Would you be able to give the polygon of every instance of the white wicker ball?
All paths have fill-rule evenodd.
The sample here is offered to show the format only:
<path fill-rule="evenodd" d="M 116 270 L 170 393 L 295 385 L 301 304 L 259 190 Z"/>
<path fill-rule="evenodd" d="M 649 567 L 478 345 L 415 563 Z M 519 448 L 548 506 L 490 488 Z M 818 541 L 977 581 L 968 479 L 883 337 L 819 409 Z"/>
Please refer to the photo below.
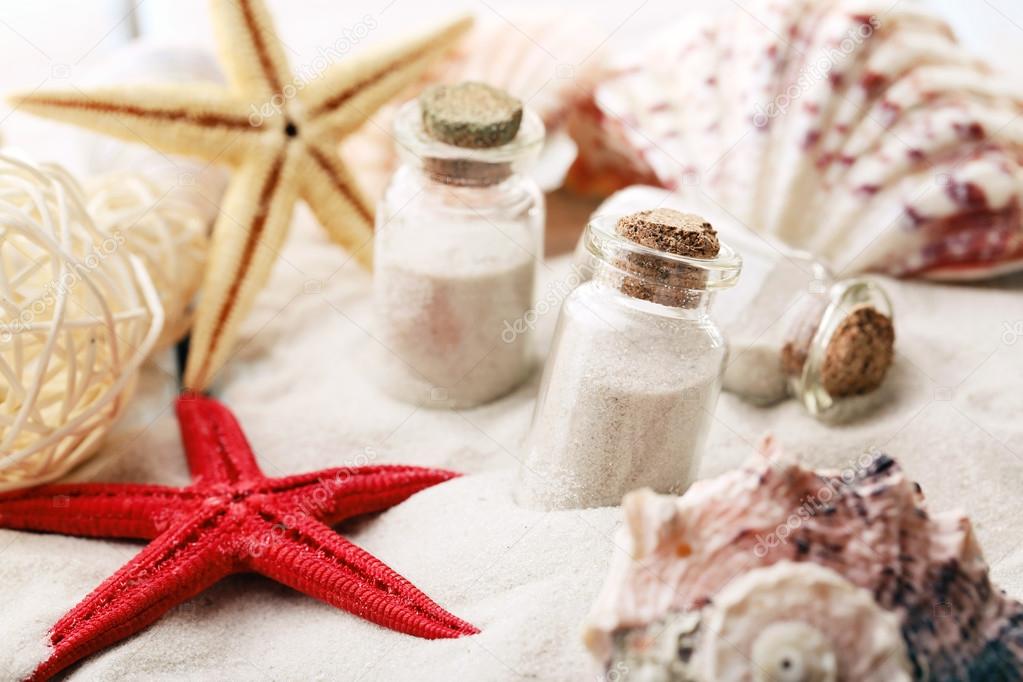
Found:
<path fill-rule="evenodd" d="M 194 311 L 192 303 L 201 282 L 208 248 L 207 221 L 191 202 L 162 187 L 157 181 L 136 173 L 108 173 L 86 183 L 88 211 L 100 231 L 107 235 L 123 234 L 129 252 L 141 259 L 152 278 L 165 314 L 164 330 L 156 345 L 158 349 L 177 342 L 190 327 Z"/>
<path fill-rule="evenodd" d="M 0 153 L 0 441 L 0 491 L 55 479 L 94 453 L 115 419 L 121 414 L 135 386 L 139 368 L 155 344 L 164 323 L 161 305 L 145 266 L 126 249 L 124 232 L 102 233 L 87 213 L 82 188 L 58 166 L 37 166 Z"/>

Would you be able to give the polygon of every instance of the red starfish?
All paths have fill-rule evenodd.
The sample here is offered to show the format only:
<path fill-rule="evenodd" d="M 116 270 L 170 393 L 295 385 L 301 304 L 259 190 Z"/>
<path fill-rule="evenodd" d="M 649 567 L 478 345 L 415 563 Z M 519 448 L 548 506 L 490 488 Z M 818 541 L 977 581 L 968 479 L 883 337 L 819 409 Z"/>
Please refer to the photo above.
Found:
<path fill-rule="evenodd" d="M 177 412 L 193 484 L 182 489 L 155 485 L 86 483 L 43 486 L 0 495 L 0 527 L 87 536 L 148 539 L 153 541 L 56 623 L 49 636 L 53 654 L 34 671 L 33 679 L 47 679 L 73 663 L 150 625 L 174 606 L 202 592 L 224 576 L 245 571 L 256 572 L 385 627 L 426 638 L 451 638 L 478 633 L 477 629 L 445 611 L 392 569 L 334 532 L 330 526 L 349 518 L 390 508 L 419 491 L 457 476 L 453 472 L 409 466 L 345 467 L 274 479 L 263 476 L 237 420 L 225 406 L 206 396 L 184 396 L 177 401 Z"/>

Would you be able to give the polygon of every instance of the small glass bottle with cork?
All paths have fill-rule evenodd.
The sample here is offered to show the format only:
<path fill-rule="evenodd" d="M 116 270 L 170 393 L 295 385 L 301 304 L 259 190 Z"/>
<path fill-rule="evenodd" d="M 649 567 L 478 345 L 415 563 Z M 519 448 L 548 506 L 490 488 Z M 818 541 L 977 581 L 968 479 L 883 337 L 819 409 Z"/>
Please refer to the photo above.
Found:
<path fill-rule="evenodd" d="M 810 415 L 824 422 L 839 423 L 858 418 L 884 402 L 886 392 L 881 390 L 895 358 L 895 332 L 893 307 L 881 281 L 871 277 L 836 278 L 829 267 L 809 254 L 760 238 L 761 244 L 749 243 L 741 245 L 745 259 L 765 261 L 757 277 L 744 283 L 746 297 L 742 306 L 731 310 L 725 325 L 733 341 L 722 388 L 754 405 L 768 407 L 794 397 Z"/>
<path fill-rule="evenodd" d="M 729 338 L 730 350 L 721 388 L 752 404 L 766 408 L 794 397 L 811 416 L 830 424 L 855 420 L 886 402 L 893 387 L 885 382 L 895 362 L 895 315 L 882 278 L 862 276 L 837 278 L 829 265 L 809 252 L 798 250 L 743 225 L 720 206 L 697 195 L 635 185 L 611 196 L 596 212 L 618 215 L 652 204 L 708 217 L 718 232 L 743 258 L 743 276 L 733 291 L 715 307 L 714 316 Z M 595 258 L 587 251 L 585 238 L 579 240 L 574 263 L 583 281 L 591 277 Z"/>
<path fill-rule="evenodd" d="M 402 164 L 391 179 L 378 210 L 374 252 L 375 334 L 380 346 L 376 362 L 378 384 L 392 396 L 411 403 L 434 407 L 466 408 L 489 402 L 511 391 L 529 375 L 533 362 L 531 335 L 527 332 L 508 339 L 505 321 L 521 319 L 532 308 L 537 267 L 543 256 L 544 206 L 542 191 L 524 172 L 541 151 L 545 130 L 540 118 L 507 93 L 479 82 L 432 86 L 401 109 L 393 127 Z"/>
<path fill-rule="evenodd" d="M 624 216 L 604 215 L 591 219 L 583 239 L 592 265 L 592 277 L 565 299 L 541 386 L 515 496 L 523 506 L 548 510 L 618 505 L 624 492 L 641 487 L 679 495 L 695 478 L 718 395 L 726 352 L 725 336 L 708 314 L 716 292 L 734 286 L 741 269 L 741 257 L 719 240 L 713 227 L 701 217 L 668 209 L 653 209 Z"/>

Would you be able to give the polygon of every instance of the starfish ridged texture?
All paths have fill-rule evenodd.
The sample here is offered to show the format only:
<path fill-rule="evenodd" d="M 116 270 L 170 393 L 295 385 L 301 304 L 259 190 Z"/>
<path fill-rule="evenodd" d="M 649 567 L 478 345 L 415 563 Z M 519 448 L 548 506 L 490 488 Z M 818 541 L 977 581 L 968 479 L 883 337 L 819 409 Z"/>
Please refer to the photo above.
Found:
<path fill-rule="evenodd" d="M 445 611 L 397 573 L 329 527 L 349 518 L 384 510 L 429 487 L 458 476 L 447 471 L 410 466 L 345 467 L 274 479 L 264 477 L 233 414 L 223 405 L 208 397 L 189 395 L 178 399 L 177 412 L 193 484 L 184 488 L 139 484 L 55 484 L 0 495 L 0 527 L 92 537 L 148 539 L 151 543 L 64 616 L 50 631 L 51 656 L 34 671 L 33 679 L 47 679 L 81 659 L 147 627 L 172 608 L 232 573 L 254 571 L 334 606 L 391 629 L 426 638 L 451 638 L 478 633 L 478 629 Z"/>
<path fill-rule="evenodd" d="M 229 355 L 240 325 L 267 278 L 286 235 L 296 200 L 303 199 L 333 239 L 349 249 L 365 266 L 370 264 L 374 210 L 337 153 L 339 142 L 362 124 L 381 106 L 410 84 L 472 25 L 471 18 L 463 17 L 394 45 L 341 61 L 321 74 L 299 78 L 293 75 L 262 0 L 211 0 L 213 22 L 230 89 L 207 85 L 113 88 L 32 93 L 11 98 L 17 108 L 136 142 L 141 141 L 165 152 L 192 155 L 235 168 L 214 232 L 184 380 L 192 391 L 205 391 Z"/>

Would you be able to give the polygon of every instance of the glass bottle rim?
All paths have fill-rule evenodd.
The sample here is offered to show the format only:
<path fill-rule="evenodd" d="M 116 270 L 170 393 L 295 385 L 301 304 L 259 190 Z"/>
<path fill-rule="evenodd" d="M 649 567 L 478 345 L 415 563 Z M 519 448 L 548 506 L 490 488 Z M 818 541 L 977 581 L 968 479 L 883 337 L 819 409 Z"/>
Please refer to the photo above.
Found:
<path fill-rule="evenodd" d="M 823 385 L 822 368 L 828 346 L 834 334 L 853 306 L 869 305 L 890 319 L 894 319 L 891 300 L 881 285 L 869 278 L 858 277 L 838 281 L 828 289 L 828 302 L 810 344 L 806 360 L 800 374 L 793 378 L 795 394 L 811 414 L 818 417 L 838 416 L 839 408 L 844 404 L 856 400 L 857 396 L 842 398 L 832 396 Z"/>
<path fill-rule="evenodd" d="M 719 254 L 713 258 L 694 258 L 670 253 L 639 244 L 618 234 L 616 230 L 617 221 L 626 214 L 603 214 L 592 217 L 587 225 L 584 240 L 585 248 L 592 256 L 605 263 L 611 264 L 624 256 L 635 255 L 668 265 L 706 273 L 705 283 L 700 288 L 708 290 L 719 290 L 731 288 L 737 283 L 742 267 L 742 257 L 724 242 L 720 242 Z"/>
<path fill-rule="evenodd" d="M 519 130 L 515 138 L 506 144 L 490 148 L 468 148 L 451 145 L 435 139 L 426 132 L 422 124 L 422 115 L 418 100 L 414 99 L 401 106 L 394 120 L 393 128 L 399 154 L 408 163 L 421 164 L 424 159 L 453 160 L 465 160 L 486 164 L 517 164 L 534 159 L 541 151 L 545 137 L 545 127 L 541 118 L 532 109 L 524 108 Z"/>

